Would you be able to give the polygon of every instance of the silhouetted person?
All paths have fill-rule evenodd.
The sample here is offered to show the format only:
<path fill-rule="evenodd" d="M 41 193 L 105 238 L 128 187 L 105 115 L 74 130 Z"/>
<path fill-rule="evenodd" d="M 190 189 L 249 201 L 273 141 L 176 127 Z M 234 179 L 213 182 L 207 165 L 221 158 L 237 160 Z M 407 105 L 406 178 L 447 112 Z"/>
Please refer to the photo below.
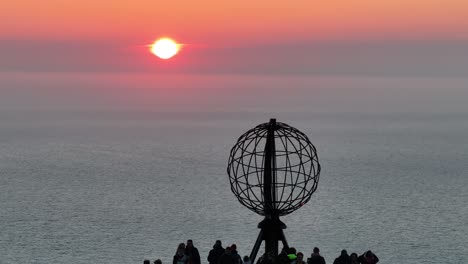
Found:
<path fill-rule="evenodd" d="M 319 252 L 320 252 L 319 248 L 315 247 L 314 246 L 313 253 L 312 252 L 311 257 L 307 260 L 307 264 L 326 264 L 325 259 L 321 256 Z"/>
<path fill-rule="evenodd" d="M 150 260 L 147 260 L 147 259 L 143 261 L 143 264 L 150 264 Z"/>
<path fill-rule="evenodd" d="M 249 256 L 244 256 L 243 259 L 243 264 L 252 264 L 251 260 L 250 260 Z"/>
<path fill-rule="evenodd" d="M 231 252 L 231 248 L 230 247 L 226 247 L 224 254 L 222 254 L 219 260 L 218 264 L 237 264 L 232 256 Z"/>
<path fill-rule="evenodd" d="M 376 264 L 379 260 L 378 258 L 372 251 L 368 250 L 368 251 L 363 254 L 364 255 L 359 256 L 358 261 L 363 264 Z"/>
<path fill-rule="evenodd" d="M 341 252 L 341 254 L 338 258 L 337 257 L 333 263 L 334 264 L 349 264 L 350 262 L 350 258 L 346 250 L 344 248 Z"/>
<path fill-rule="evenodd" d="M 297 256 L 296 263 L 297 264 L 307 264 L 304 261 L 304 254 L 301 252 L 299 252 L 295 255 Z"/>
<path fill-rule="evenodd" d="M 232 244 L 230 247 L 231 251 L 231 255 L 234 259 L 236 264 L 243 264 L 242 258 L 241 257 L 238 253 L 236 244 Z"/>
<path fill-rule="evenodd" d="M 187 264 L 188 262 L 188 257 L 185 252 L 186 248 L 185 244 L 184 243 L 180 243 L 177 248 L 176 253 L 173 258 L 173 264 Z"/>
<path fill-rule="evenodd" d="M 289 260 L 289 263 L 292 264 L 296 264 L 297 257 L 296 253 L 296 249 L 293 247 L 292 247 L 287 250 L 288 255 L 287 256 Z"/>
<path fill-rule="evenodd" d="M 185 249 L 185 253 L 188 257 L 188 261 L 187 264 L 201 264 L 201 262 L 199 252 L 197 248 L 195 246 L 194 248 L 193 241 L 191 240 L 187 240 L 187 244 Z"/>
<path fill-rule="evenodd" d="M 274 262 L 274 253 L 270 251 L 271 252 L 266 252 L 258 259 L 257 264 L 273 264 Z"/>
<path fill-rule="evenodd" d="M 220 240 L 217 240 L 214 245 L 212 251 L 211 249 L 207 258 L 209 264 L 218 264 L 219 260 L 221 256 L 225 251 L 225 250 L 222 246 L 222 244 Z"/>
<path fill-rule="evenodd" d="M 351 253 L 350 256 L 350 264 L 359 264 L 358 255 L 355 253 Z"/>
<path fill-rule="evenodd" d="M 274 264 L 290 264 L 290 260 L 288 256 L 288 252 L 289 248 L 284 246 L 280 253 L 274 260 Z"/>

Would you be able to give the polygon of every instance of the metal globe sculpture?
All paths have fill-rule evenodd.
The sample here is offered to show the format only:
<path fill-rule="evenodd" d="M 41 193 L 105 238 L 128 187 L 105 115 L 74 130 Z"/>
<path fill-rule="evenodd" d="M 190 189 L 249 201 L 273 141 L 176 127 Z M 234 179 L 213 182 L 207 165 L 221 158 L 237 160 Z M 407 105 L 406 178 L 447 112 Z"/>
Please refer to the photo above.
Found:
<path fill-rule="evenodd" d="M 229 177 L 232 191 L 236 196 L 240 203 L 259 215 L 265 216 L 264 220 L 258 225 L 261 230 L 250 257 L 254 261 L 262 241 L 265 240 L 265 252 L 271 252 L 278 256 L 278 241 L 282 241 L 284 246 L 288 246 L 283 231 L 287 226 L 280 221 L 279 217 L 289 214 L 306 204 L 317 189 L 321 167 L 318 160 L 316 149 L 305 134 L 286 124 L 278 122 L 272 118 L 269 123 L 261 124 L 243 134 L 231 150 L 227 170 Z"/>

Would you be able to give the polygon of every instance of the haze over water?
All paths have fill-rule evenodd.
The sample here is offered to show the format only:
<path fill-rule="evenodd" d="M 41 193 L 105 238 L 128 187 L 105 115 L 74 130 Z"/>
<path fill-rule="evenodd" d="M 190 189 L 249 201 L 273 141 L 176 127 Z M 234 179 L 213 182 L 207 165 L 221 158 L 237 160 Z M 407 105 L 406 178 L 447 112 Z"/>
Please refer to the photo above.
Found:
<path fill-rule="evenodd" d="M 289 226 L 284 232 L 290 244 L 309 256 L 314 246 L 319 246 L 328 264 L 344 249 L 361 254 L 371 248 L 384 263 L 467 263 L 468 205 L 468 135 L 467 78 L 336 76 L 190 75 L 108 74 L 1 73 L 0 122 L 0 263 L 141 263 L 143 259 L 160 259 L 169 264 L 178 243 L 193 239 L 205 264 L 208 252 L 217 238 L 226 244 L 237 243 L 241 255 L 248 255 L 259 231 L 256 227 L 261 218 L 240 205 L 230 190 L 226 169 L 229 152 L 239 136 L 251 128 L 272 118 L 291 125 L 307 134 L 317 149 L 322 168 L 318 190 L 303 208 L 281 219 Z"/>

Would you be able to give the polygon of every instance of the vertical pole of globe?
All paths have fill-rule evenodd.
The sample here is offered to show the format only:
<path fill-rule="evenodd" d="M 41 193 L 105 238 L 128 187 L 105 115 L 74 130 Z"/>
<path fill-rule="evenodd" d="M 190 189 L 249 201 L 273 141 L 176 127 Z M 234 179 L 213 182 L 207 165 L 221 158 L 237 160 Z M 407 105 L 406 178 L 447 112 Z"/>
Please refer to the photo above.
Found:
<path fill-rule="evenodd" d="M 270 119 L 270 120 L 267 132 L 267 137 L 264 154 L 265 154 L 263 182 L 265 206 L 265 214 L 266 218 L 270 220 L 266 223 L 272 223 L 279 218 L 278 214 L 275 209 L 276 205 L 276 154 L 275 139 L 276 119 Z M 265 252 L 274 252 L 277 256 L 278 248 L 278 238 L 275 232 L 265 232 Z M 272 224 L 271 226 L 267 227 L 267 230 L 273 228 L 274 228 Z"/>
<path fill-rule="evenodd" d="M 263 182 L 262 195 L 264 207 L 263 207 L 265 219 L 259 223 L 260 232 L 250 255 L 250 258 L 253 264 L 254 262 L 262 242 L 265 241 L 265 253 L 271 253 L 275 256 L 278 256 L 278 244 L 280 240 L 284 247 L 289 247 L 283 231 L 287 226 L 279 220 L 280 212 L 278 208 L 276 179 L 277 180 L 275 133 L 279 128 L 276 122 L 276 119 L 270 119 L 270 121 L 267 125 L 267 130 L 266 141 L 263 154 Z"/>

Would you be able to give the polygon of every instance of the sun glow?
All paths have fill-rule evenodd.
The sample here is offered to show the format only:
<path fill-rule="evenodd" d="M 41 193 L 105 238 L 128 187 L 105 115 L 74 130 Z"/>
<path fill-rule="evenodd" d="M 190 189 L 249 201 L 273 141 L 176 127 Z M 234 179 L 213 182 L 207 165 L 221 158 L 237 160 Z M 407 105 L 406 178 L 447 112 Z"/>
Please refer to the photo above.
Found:
<path fill-rule="evenodd" d="M 162 59 L 168 59 L 172 57 L 178 53 L 181 45 L 176 43 L 175 41 L 169 38 L 163 38 L 156 40 L 151 46 L 150 44 L 151 50 L 151 52 L 158 57 Z"/>

